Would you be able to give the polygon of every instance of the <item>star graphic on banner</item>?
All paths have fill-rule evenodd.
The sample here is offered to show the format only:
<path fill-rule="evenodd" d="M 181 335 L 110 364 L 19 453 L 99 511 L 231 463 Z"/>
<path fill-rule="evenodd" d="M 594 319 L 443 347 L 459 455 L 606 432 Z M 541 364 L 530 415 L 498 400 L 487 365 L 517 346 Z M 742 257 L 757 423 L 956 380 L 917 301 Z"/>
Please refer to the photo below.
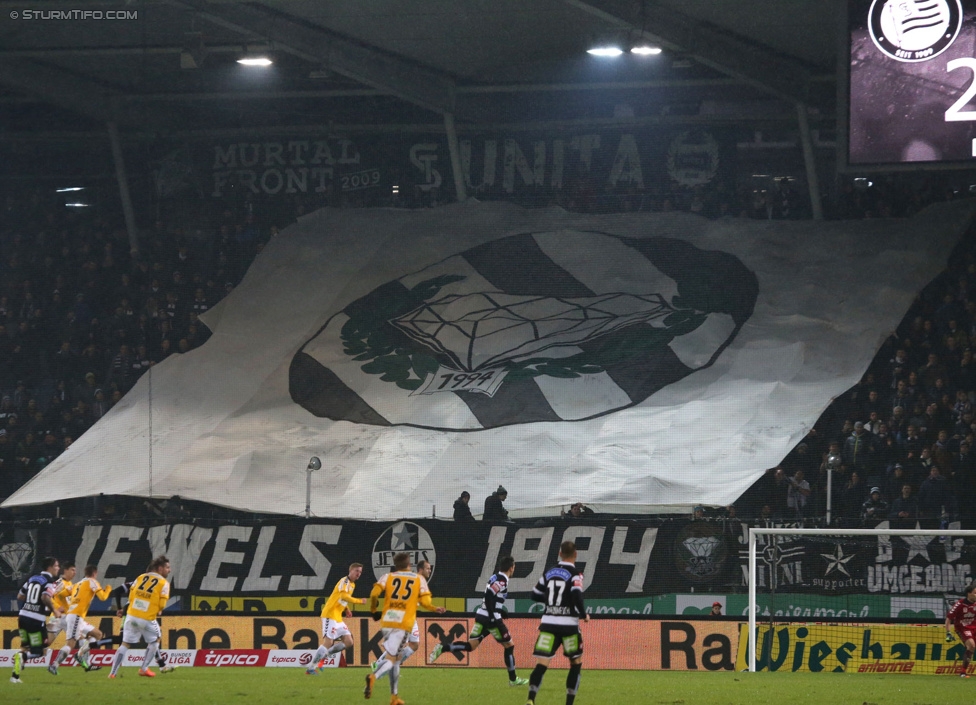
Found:
<path fill-rule="evenodd" d="M 821 556 L 827 560 L 828 564 L 824 575 L 826 576 L 830 574 L 832 570 L 836 570 L 850 577 L 850 574 L 847 569 L 846 564 L 853 558 L 855 554 L 845 556 L 841 545 L 837 543 L 834 554 L 821 554 Z"/>
<path fill-rule="evenodd" d="M 933 537 L 929 536 L 902 536 L 900 537 L 909 547 L 909 553 L 906 562 L 911 561 L 913 557 L 920 555 L 924 557 L 926 561 L 931 562 L 928 552 L 928 545 L 931 541 Z M 917 521 L 915 529 L 921 529 L 920 525 Z"/>
<path fill-rule="evenodd" d="M 393 536 L 393 551 L 414 548 L 416 543 L 415 534 L 408 527 L 406 523 L 402 523 L 398 531 L 394 531 Z"/>

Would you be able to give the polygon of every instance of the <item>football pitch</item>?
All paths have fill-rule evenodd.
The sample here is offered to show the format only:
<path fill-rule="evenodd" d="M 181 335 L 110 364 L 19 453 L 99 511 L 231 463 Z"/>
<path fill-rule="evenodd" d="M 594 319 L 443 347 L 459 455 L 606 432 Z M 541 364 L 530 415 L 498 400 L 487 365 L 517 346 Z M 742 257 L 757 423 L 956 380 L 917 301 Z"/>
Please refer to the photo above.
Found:
<path fill-rule="evenodd" d="M 936 705 L 973 701 L 976 679 L 940 676 L 817 673 L 666 672 L 662 671 L 584 671 L 576 705 L 617 705 L 621 703 L 655 705 Z M 19 686 L 9 683 L 9 671 L 0 672 L 0 701 L 6 705 L 25 703 L 70 703 L 74 705 L 104 705 L 108 703 L 172 703 L 176 705 L 225 705 L 238 702 L 251 704 L 362 703 L 365 668 L 328 669 L 316 676 L 308 676 L 300 669 L 186 668 L 150 679 L 138 677 L 135 668 L 121 669 L 122 677 L 109 681 L 106 670 L 87 674 L 77 668 L 63 668 L 56 678 L 40 668 L 27 669 Z M 486 669 L 452 670 L 405 668 L 401 676 L 400 697 L 409 705 L 525 705 L 528 687 L 509 688 L 504 670 Z M 550 669 L 537 699 L 537 705 L 564 705 L 566 670 Z M 388 705 L 390 696 L 387 679 L 377 682 L 370 705 Z M 521 668 L 519 675 L 528 676 L 530 672 Z"/>

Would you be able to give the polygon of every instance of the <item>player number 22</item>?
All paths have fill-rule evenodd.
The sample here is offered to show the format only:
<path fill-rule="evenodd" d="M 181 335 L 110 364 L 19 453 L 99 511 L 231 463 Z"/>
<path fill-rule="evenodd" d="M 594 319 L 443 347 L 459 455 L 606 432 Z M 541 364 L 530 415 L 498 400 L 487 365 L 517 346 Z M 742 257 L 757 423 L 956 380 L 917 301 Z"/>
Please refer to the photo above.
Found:
<path fill-rule="evenodd" d="M 976 111 L 965 111 L 961 110 L 976 96 L 976 80 L 972 80 L 963 94 L 945 113 L 945 121 L 949 122 L 964 121 L 976 121 Z M 959 68 L 969 68 L 973 73 L 973 78 L 976 79 L 976 58 L 967 58 L 953 59 L 947 63 L 947 73 Z"/>

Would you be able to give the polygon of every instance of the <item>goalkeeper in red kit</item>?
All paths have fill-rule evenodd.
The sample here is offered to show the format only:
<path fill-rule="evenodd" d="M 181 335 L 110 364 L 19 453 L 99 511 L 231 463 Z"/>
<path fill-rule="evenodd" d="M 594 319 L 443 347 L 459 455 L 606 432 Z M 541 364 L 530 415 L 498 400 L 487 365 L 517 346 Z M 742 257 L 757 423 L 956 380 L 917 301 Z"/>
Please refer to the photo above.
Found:
<path fill-rule="evenodd" d="M 968 670 L 976 645 L 976 582 L 971 582 L 966 589 L 966 597 L 958 600 L 949 611 L 946 616 L 945 625 L 947 642 L 953 641 L 954 637 L 950 627 L 951 625 L 964 645 L 965 649 L 961 677 L 970 678 Z"/>

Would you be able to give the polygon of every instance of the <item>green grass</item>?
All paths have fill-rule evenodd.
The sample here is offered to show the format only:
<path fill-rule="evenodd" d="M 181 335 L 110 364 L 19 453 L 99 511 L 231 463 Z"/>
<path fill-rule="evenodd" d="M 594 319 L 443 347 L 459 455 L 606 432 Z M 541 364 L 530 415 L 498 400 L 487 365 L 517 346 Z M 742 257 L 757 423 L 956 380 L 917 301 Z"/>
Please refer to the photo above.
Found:
<path fill-rule="evenodd" d="M 945 676 L 846 674 L 625 671 L 585 671 L 576 701 L 578 705 L 842 705 L 942 705 L 955 702 L 971 702 L 976 691 L 976 680 Z M 122 669 L 122 678 L 107 680 L 107 670 L 87 674 L 77 668 L 64 668 L 56 678 L 39 668 L 26 669 L 21 686 L 8 683 L 9 671 L 0 673 L 0 703 L 69 703 L 73 705 L 120 705 L 132 703 L 171 703 L 175 705 L 216 705 L 273 703 L 331 705 L 363 702 L 364 668 L 329 669 L 317 676 L 306 676 L 301 669 L 217 668 L 184 668 L 151 680 L 138 677 L 134 668 Z M 528 687 L 509 688 L 504 670 L 473 669 L 465 670 L 405 668 L 401 674 L 400 695 L 408 705 L 524 705 Z M 550 669 L 537 700 L 538 705 L 564 705 L 566 670 Z M 370 705 L 389 705 L 388 680 L 378 681 Z M 528 670 L 520 669 L 520 675 L 528 676 Z"/>

